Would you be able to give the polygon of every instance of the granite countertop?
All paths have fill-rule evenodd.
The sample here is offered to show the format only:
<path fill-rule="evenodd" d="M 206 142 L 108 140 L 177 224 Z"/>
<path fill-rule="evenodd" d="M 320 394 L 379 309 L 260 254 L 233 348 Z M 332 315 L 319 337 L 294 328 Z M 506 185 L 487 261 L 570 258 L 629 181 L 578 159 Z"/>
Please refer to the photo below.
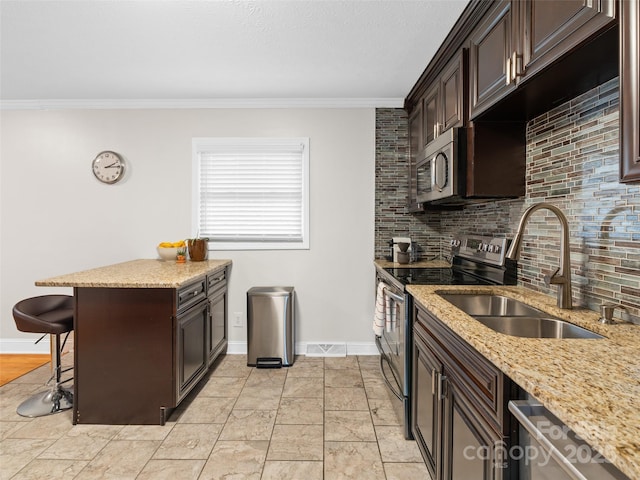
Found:
<path fill-rule="evenodd" d="M 232 263 L 231 260 L 212 259 L 199 262 L 188 261 L 183 264 L 179 264 L 174 261 L 167 261 L 151 259 L 140 259 L 125 262 L 36 281 L 36 286 L 66 287 L 95 287 L 118 288 L 179 288 L 200 277 L 224 268 Z"/>
<path fill-rule="evenodd" d="M 562 310 L 556 307 L 555 298 L 520 287 L 502 286 L 471 287 L 467 286 L 427 286 L 413 285 L 406 287 L 415 299 L 534 397 L 587 442 L 595 448 L 630 478 L 640 479 L 640 330 L 640 326 L 631 324 L 603 325 L 598 322 L 599 314 L 587 309 Z M 570 322 L 604 335 L 607 339 L 540 339 L 515 337 L 497 333 L 480 323 L 437 295 L 438 291 L 465 293 L 496 293 L 517 299 Z"/>

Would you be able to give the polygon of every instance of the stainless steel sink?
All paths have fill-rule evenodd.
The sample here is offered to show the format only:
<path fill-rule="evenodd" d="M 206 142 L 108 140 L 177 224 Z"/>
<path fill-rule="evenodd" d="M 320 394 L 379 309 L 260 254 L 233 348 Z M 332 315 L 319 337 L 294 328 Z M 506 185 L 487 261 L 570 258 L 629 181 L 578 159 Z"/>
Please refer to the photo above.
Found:
<path fill-rule="evenodd" d="M 477 320 L 497 332 L 512 336 L 533 338 L 602 339 L 604 337 L 596 333 L 559 319 L 549 318 L 518 316 L 475 316 Z"/>
<path fill-rule="evenodd" d="M 460 309 L 471 316 L 518 316 L 541 317 L 549 316 L 548 314 L 517 300 L 505 296 L 485 294 L 440 294 L 440 296 Z"/>
<path fill-rule="evenodd" d="M 573 324 L 551 316 L 547 313 L 514 299 L 500 295 L 482 294 L 449 294 L 441 293 L 440 296 L 458 308 L 493 330 L 500 333 L 513 336 L 533 338 L 563 338 L 600 339 L 605 337 Z"/>

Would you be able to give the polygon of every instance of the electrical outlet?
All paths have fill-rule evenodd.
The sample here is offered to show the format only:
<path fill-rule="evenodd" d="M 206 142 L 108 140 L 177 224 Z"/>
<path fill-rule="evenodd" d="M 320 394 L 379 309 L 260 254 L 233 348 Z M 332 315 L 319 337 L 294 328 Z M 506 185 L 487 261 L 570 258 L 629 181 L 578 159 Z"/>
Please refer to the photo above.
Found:
<path fill-rule="evenodd" d="M 242 312 L 234 312 L 234 327 L 241 327 L 243 326 L 242 319 Z"/>

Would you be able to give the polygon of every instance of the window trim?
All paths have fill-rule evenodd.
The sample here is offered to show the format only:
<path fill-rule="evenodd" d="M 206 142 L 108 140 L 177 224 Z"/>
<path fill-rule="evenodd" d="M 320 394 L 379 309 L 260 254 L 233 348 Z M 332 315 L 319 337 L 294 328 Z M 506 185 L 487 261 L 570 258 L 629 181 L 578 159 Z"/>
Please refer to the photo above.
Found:
<path fill-rule="evenodd" d="M 209 147 L 214 147 L 222 145 L 241 145 L 262 146 L 289 144 L 303 144 L 302 165 L 302 241 L 289 242 L 249 241 L 241 241 L 227 242 L 210 240 L 208 243 L 210 251 L 221 250 L 306 250 L 310 249 L 309 233 L 310 229 L 309 174 L 310 155 L 309 148 L 309 137 L 194 137 L 192 141 L 192 234 L 195 238 L 199 232 L 200 202 L 200 170 L 199 153 Z"/>

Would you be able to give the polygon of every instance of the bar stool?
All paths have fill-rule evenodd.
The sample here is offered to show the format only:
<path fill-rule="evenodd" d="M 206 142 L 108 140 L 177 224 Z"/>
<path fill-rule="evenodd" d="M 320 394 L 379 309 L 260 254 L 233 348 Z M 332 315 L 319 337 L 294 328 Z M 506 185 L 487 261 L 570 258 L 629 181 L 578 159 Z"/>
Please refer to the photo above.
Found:
<path fill-rule="evenodd" d="M 25 332 L 49 334 L 53 341 L 53 347 L 51 352 L 53 373 L 47 384 L 54 380 L 56 380 L 51 389 L 34 395 L 19 405 L 16 412 L 20 415 L 27 417 L 36 417 L 53 414 L 73 407 L 73 392 L 61 385 L 71 379 L 61 382 L 61 374 L 72 368 L 61 370 L 61 352 L 64 344 L 60 344 L 60 335 L 66 333 L 65 341 L 69 334 L 73 329 L 73 297 L 66 295 L 45 295 L 26 299 L 17 303 L 13 308 L 13 316 L 18 330 Z"/>

